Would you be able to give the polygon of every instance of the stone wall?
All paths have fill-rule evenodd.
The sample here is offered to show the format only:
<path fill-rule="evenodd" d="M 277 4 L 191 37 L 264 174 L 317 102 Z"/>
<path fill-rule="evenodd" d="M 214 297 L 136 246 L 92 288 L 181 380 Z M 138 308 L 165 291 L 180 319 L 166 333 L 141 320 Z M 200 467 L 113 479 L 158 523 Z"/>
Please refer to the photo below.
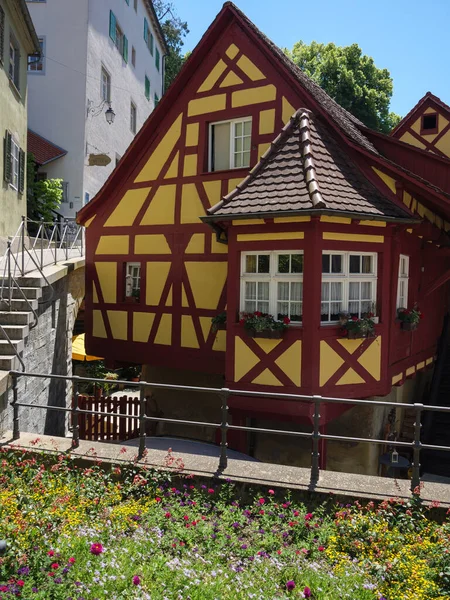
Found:
<path fill-rule="evenodd" d="M 31 329 L 25 343 L 23 358 L 27 372 L 47 374 L 72 375 L 71 347 L 72 333 L 78 310 L 84 296 L 84 267 L 73 270 L 67 274 L 67 267 L 62 267 L 61 272 L 63 276 L 52 283 L 53 295 L 49 286 L 43 288 L 43 295 L 37 312 L 39 317 L 37 326 Z M 64 407 L 70 405 L 71 397 L 71 386 L 70 382 L 40 378 L 20 377 L 18 384 L 18 393 L 19 401 L 35 406 L 47 405 Z M 21 407 L 19 413 L 19 424 L 21 431 L 58 436 L 67 435 L 68 415 L 64 412 Z M 9 403 L 12 399 L 12 390 L 10 386 L 0 397 L 0 433 L 12 429 L 12 411 Z"/>

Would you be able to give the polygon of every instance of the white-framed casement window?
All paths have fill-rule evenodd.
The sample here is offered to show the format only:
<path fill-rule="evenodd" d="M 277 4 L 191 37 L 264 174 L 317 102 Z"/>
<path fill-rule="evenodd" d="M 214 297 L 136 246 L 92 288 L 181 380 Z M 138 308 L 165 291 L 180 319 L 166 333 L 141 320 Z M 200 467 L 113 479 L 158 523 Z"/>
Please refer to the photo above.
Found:
<path fill-rule="evenodd" d="M 130 129 L 133 134 L 136 134 L 137 126 L 137 108 L 135 104 L 131 101 L 130 106 Z"/>
<path fill-rule="evenodd" d="M 107 102 L 111 102 L 111 77 L 109 73 L 103 65 L 101 68 L 101 97 L 103 101 Z"/>
<path fill-rule="evenodd" d="M 28 64 L 27 68 L 28 72 L 37 73 L 43 75 L 45 74 L 45 37 L 39 37 L 40 55 L 28 55 Z"/>
<path fill-rule="evenodd" d="M 13 138 L 11 138 L 11 177 L 10 184 L 15 190 L 19 190 L 19 184 L 20 162 L 20 148 Z"/>
<path fill-rule="evenodd" d="M 397 304 L 396 302 L 397 309 L 404 308 L 406 309 L 408 304 L 408 297 L 409 275 L 409 256 L 403 255 L 401 253 L 399 260 L 398 289 L 397 287 Z"/>
<path fill-rule="evenodd" d="M 252 122 L 251 117 L 243 118 L 213 123 L 209 124 L 209 171 L 216 171 L 249 167 L 250 163 L 251 138 Z"/>
<path fill-rule="evenodd" d="M 242 312 L 251 313 L 257 311 L 270 314 L 276 319 L 282 319 L 288 316 L 292 323 L 301 323 L 302 319 L 303 273 L 303 251 L 288 251 L 266 252 L 260 251 L 243 253 L 241 260 L 241 298 L 240 307 Z"/>
<path fill-rule="evenodd" d="M 369 312 L 373 312 L 376 300 L 377 268 L 377 253 L 349 252 L 335 252 L 331 251 L 322 253 L 322 284 L 321 307 L 321 322 L 338 322 L 340 313 L 347 312 L 352 316 L 360 317 Z"/>
<path fill-rule="evenodd" d="M 18 43 L 15 37 L 11 33 L 10 37 L 9 52 L 9 78 L 14 84 L 18 91 L 20 88 L 20 48 Z"/>
<path fill-rule="evenodd" d="M 128 40 L 119 24 L 115 15 L 111 10 L 110 12 L 109 33 L 110 37 L 119 51 L 125 61 L 128 62 Z"/>
<path fill-rule="evenodd" d="M 138 296 L 140 295 L 141 267 L 141 263 L 135 263 L 131 262 L 126 264 L 125 290 L 125 294 L 127 297 Z"/>

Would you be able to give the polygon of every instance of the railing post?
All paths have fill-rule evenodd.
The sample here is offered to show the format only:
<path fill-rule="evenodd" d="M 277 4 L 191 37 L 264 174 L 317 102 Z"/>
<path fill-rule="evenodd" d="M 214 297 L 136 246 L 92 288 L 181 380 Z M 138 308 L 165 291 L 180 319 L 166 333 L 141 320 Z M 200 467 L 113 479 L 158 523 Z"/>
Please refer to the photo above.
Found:
<path fill-rule="evenodd" d="M 74 448 L 79 448 L 79 402 L 78 381 L 73 379 L 72 384 L 72 413 L 72 433 L 73 437 L 72 446 Z"/>
<path fill-rule="evenodd" d="M 25 237 L 26 217 L 22 215 L 22 222 L 21 243 L 21 250 L 22 254 L 21 261 L 21 275 L 24 276 L 25 270 Z"/>
<path fill-rule="evenodd" d="M 222 401 L 221 406 L 221 424 L 220 428 L 221 432 L 220 455 L 219 464 L 219 470 L 222 471 L 226 469 L 228 464 L 227 450 L 228 444 L 227 440 L 228 426 L 228 400 L 230 393 L 229 388 L 221 388 L 221 397 Z"/>
<path fill-rule="evenodd" d="M 145 389 L 144 385 L 140 385 L 140 394 L 139 417 L 139 445 L 138 458 L 141 459 L 144 457 L 146 445 L 146 439 L 145 416 L 146 409 Z"/>
<path fill-rule="evenodd" d="M 20 437 L 19 420 L 19 406 L 17 405 L 18 399 L 18 378 L 17 374 L 13 373 L 11 374 L 12 378 L 13 400 L 12 399 L 13 417 L 13 439 L 17 441 Z"/>
<path fill-rule="evenodd" d="M 313 428 L 312 443 L 311 466 L 311 470 L 310 485 L 316 485 L 319 480 L 319 462 L 320 454 L 319 450 L 320 432 L 319 428 L 320 426 L 320 407 L 321 397 L 314 394 L 314 407 Z"/>
<path fill-rule="evenodd" d="M 12 309 L 12 302 L 11 304 L 12 296 L 12 283 L 11 262 L 11 243 L 9 240 L 7 243 L 7 256 L 8 278 L 8 293 L 9 311 L 13 310 Z"/>
<path fill-rule="evenodd" d="M 413 448 L 413 470 L 411 482 L 411 490 L 414 491 L 420 484 L 420 454 L 422 446 L 421 439 L 421 417 L 424 405 L 420 403 L 414 403 L 415 409 L 414 437 Z"/>
<path fill-rule="evenodd" d="M 43 267 L 43 253 L 44 247 L 43 249 L 44 235 L 44 219 L 41 219 L 41 244 L 40 253 L 41 257 L 40 266 L 41 270 Z"/>
<path fill-rule="evenodd" d="M 61 237 L 61 241 L 65 240 L 65 256 L 66 260 L 68 260 L 69 254 L 69 250 L 68 241 L 69 243 L 68 236 L 68 224 L 69 222 L 67 218 L 66 218 L 64 222 L 63 231 Z"/>

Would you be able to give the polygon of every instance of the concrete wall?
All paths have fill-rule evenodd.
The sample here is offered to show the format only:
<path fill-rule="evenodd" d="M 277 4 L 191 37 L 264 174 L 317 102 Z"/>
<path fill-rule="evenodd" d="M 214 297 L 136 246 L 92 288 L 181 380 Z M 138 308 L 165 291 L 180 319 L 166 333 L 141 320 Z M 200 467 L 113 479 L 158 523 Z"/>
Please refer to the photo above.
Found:
<path fill-rule="evenodd" d="M 39 316 L 38 325 L 30 331 L 25 347 L 23 358 L 28 372 L 49 373 L 64 375 L 72 375 L 71 343 L 73 328 L 78 310 L 84 296 L 84 268 L 80 268 L 53 283 L 54 295 L 51 301 L 39 305 Z M 70 404 L 71 396 L 70 384 L 63 381 L 24 377 L 19 379 L 18 391 L 19 401 L 34 405 L 66 406 Z M 21 408 L 19 414 L 20 430 L 34 433 L 63 436 L 67 433 L 67 416 L 61 411 L 46 411 L 38 409 Z M 12 410 L 8 403 L 12 400 L 12 389 L 0 395 L 0 433 L 12 429 Z M 44 288 L 43 299 L 50 299 L 50 288 Z"/>
<path fill-rule="evenodd" d="M 26 151 L 27 139 L 27 54 L 32 51 L 24 28 L 24 24 L 18 17 L 18 10 L 12 10 L 12 3 L 6 0 L 0 0 L 0 5 L 5 13 L 4 47 L 3 51 L 4 63 L 0 63 L 0 174 L 0 238 L 14 235 L 20 224 L 21 216 L 26 214 L 26 190 L 21 194 L 4 181 L 4 151 L 3 140 L 6 129 L 11 133 L 16 142 L 22 149 Z M 20 65 L 19 69 L 20 81 L 18 90 L 9 80 L 9 42 L 11 32 L 20 44 Z"/>
<path fill-rule="evenodd" d="M 84 204 L 87 195 L 92 199 L 116 166 L 116 157 L 122 157 L 134 137 L 130 127 L 130 104 L 132 99 L 137 108 L 137 132 L 154 107 L 154 94 L 162 95 L 162 69 L 158 71 L 143 38 L 145 14 L 151 30 L 155 33 L 143 1 L 139 0 L 137 13 L 132 0 L 129 5 L 123 0 L 48 0 L 44 3 L 28 3 L 38 35 L 45 37 L 45 69 L 43 73 L 29 73 L 30 98 L 29 121 L 30 128 L 67 151 L 68 155 L 40 168 L 50 178 L 61 178 L 68 183 L 68 202 L 61 205 L 60 212 L 72 218 Z M 101 71 L 102 63 L 111 76 L 111 101 L 116 117 L 112 126 L 107 123 L 104 114 L 108 106 L 101 106 Z M 114 12 L 118 23 L 128 39 L 128 63 L 125 62 L 109 36 L 110 9 Z M 88 166 L 89 154 L 107 154 L 112 161 L 106 167 Z M 145 97 L 144 74 L 152 81 L 150 102 Z M 132 46 L 136 48 L 136 68 L 131 65 Z"/>

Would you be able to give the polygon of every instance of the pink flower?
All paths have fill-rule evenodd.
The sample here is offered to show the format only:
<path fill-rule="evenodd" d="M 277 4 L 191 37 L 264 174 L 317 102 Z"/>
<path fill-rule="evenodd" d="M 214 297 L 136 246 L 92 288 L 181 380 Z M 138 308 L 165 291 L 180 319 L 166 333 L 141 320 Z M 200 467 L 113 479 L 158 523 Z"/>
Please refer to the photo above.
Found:
<path fill-rule="evenodd" d="M 73 564 L 75 563 L 75 558 L 73 557 L 71 557 L 68 559 L 68 563 Z"/>
<path fill-rule="evenodd" d="M 307 521 L 311 520 L 313 518 L 313 514 L 311 513 L 307 513 L 304 518 Z"/>
<path fill-rule="evenodd" d="M 55 570 L 59 568 L 59 564 L 58 563 L 55 563 L 51 564 L 52 571 L 53 570 Z"/>
<path fill-rule="evenodd" d="M 293 590 L 296 586 L 295 582 L 292 580 L 288 580 L 286 584 L 286 587 L 289 592 Z"/>
<path fill-rule="evenodd" d="M 166 518 L 170 518 L 171 517 L 171 513 L 170 512 L 166 512 L 165 515 Z"/>
<path fill-rule="evenodd" d="M 18 586 L 23 587 L 24 585 L 24 581 L 22 580 L 18 580 L 16 583 Z"/>
<path fill-rule="evenodd" d="M 100 555 L 104 550 L 103 546 L 99 543 L 93 543 L 90 548 L 90 552 L 95 555 Z"/>
<path fill-rule="evenodd" d="M 312 594 L 311 591 L 312 590 L 308 587 L 305 587 L 303 591 L 304 598 L 310 598 Z"/>
<path fill-rule="evenodd" d="M 265 500 L 264 498 L 260 498 L 258 501 L 260 505 L 264 505 L 265 504 Z"/>
<path fill-rule="evenodd" d="M 325 550 L 325 547 L 323 546 L 319 546 L 318 549 L 321 553 L 322 552 Z"/>
<path fill-rule="evenodd" d="M 137 586 L 141 584 L 140 583 L 141 581 L 139 576 L 135 575 L 136 576 L 133 576 L 132 580 L 133 584 Z"/>
<path fill-rule="evenodd" d="M 52 550 L 48 551 L 47 555 L 50 557 L 53 557 L 54 556 L 54 552 L 55 551 Z"/>
<path fill-rule="evenodd" d="M 161 502 L 161 498 L 159 497 L 155 497 L 155 502 L 157 503 Z"/>
<path fill-rule="evenodd" d="M 208 491 L 209 494 L 214 494 L 214 490 L 213 488 L 209 488 Z"/>
<path fill-rule="evenodd" d="M 275 494 L 274 490 L 270 489 L 269 488 L 268 493 L 269 495 L 273 495 Z"/>

